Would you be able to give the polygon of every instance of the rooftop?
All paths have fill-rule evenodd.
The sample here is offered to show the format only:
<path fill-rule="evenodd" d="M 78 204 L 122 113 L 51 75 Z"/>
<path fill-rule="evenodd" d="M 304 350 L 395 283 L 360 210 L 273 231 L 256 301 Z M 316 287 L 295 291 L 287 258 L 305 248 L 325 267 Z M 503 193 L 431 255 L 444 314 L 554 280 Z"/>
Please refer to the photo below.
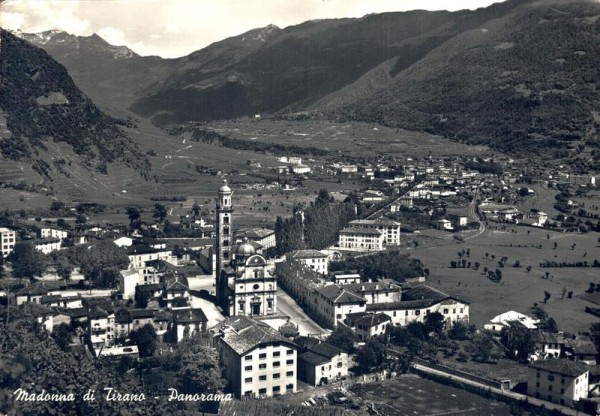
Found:
<path fill-rule="evenodd" d="M 290 252 L 286 254 L 286 258 L 294 259 L 298 259 L 321 258 L 327 258 L 327 255 L 317 250 L 311 249 L 307 249 L 303 250 L 298 250 Z"/>
<path fill-rule="evenodd" d="M 249 351 L 263 344 L 284 343 L 296 349 L 296 345 L 283 336 L 276 330 L 265 323 L 250 318 L 246 316 L 235 316 L 226 319 L 210 330 L 216 335 L 220 335 L 222 341 L 232 349 L 239 355 L 243 355 Z"/>
<path fill-rule="evenodd" d="M 543 370 L 559 374 L 573 377 L 577 377 L 589 370 L 588 366 L 581 363 L 565 359 L 547 359 L 549 360 L 537 361 L 529 365 L 532 368 Z"/>
<path fill-rule="evenodd" d="M 366 301 L 363 297 L 349 291 L 344 287 L 334 284 L 328 285 L 318 289 L 317 290 L 320 294 L 331 301 L 335 304 L 360 303 L 365 303 Z"/>

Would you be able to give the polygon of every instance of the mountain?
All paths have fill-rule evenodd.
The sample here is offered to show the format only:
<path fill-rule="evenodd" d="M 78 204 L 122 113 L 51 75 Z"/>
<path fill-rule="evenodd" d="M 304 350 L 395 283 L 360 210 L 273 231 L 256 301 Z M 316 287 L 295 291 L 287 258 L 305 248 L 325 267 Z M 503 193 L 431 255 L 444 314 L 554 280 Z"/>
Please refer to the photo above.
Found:
<path fill-rule="evenodd" d="M 271 26 L 220 42 L 185 58 L 185 67 L 170 74 L 164 81 L 147 90 L 145 96 L 135 101 L 130 109 L 145 117 L 149 117 L 158 125 L 227 118 L 264 113 L 301 110 L 330 94 L 352 83 L 384 62 L 394 59 L 390 71 L 391 77 L 417 62 L 437 47 L 458 34 L 478 26 L 490 19 L 502 16 L 525 1 L 514 0 L 476 11 L 438 12 L 419 11 L 370 15 L 360 19 L 345 19 L 312 21 L 282 29 Z M 222 55 L 218 61 L 213 54 L 218 52 Z M 212 56 L 213 60 L 207 64 L 206 55 Z M 236 53 L 223 54 L 222 48 Z"/>
<path fill-rule="evenodd" d="M 551 149 L 554 156 L 564 156 L 569 148 L 574 153 L 597 149 L 600 145 L 597 133 L 600 121 L 600 95 L 598 90 L 600 53 L 600 4 L 589 1 L 538 1 L 525 3 L 504 16 L 457 35 L 437 47 L 420 60 L 392 77 L 390 69 L 383 70 L 389 77 L 378 76 L 382 81 L 369 91 L 364 90 L 364 79 L 323 99 L 320 108 L 330 116 L 351 120 L 364 120 L 439 134 L 469 143 L 488 144 L 500 150 L 511 152 L 536 152 Z"/>
<path fill-rule="evenodd" d="M 127 108 L 136 98 L 140 92 L 167 76 L 174 65 L 173 61 L 154 56 L 142 57 L 124 46 L 113 46 L 96 34 L 89 36 L 76 36 L 60 31 L 53 30 L 33 34 L 16 31 L 15 35 L 43 49 L 57 61 L 66 67 L 70 75 L 75 81 L 78 87 L 96 103 L 106 109 L 119 108 Z"/>
<path fill-rule="evenodd" d="M 60 156 L 63 152 L 76 155 L 75 163 L 105 174 L 113 164 L 126 165 L 145 174 L 149 167 L 147 160 L 141 152 L 127 137 L 120 128 L 128 123 L 109 116 L 98 109 L 91 100 L 78 89 L 65 68 L 40 49 L 6 31 L 0 30 L 0 152 L 4 167 L 11 161 L 30 165 L 43 179 L 52 180 L 53 176 L 64 173 L 73 162 Z"/>

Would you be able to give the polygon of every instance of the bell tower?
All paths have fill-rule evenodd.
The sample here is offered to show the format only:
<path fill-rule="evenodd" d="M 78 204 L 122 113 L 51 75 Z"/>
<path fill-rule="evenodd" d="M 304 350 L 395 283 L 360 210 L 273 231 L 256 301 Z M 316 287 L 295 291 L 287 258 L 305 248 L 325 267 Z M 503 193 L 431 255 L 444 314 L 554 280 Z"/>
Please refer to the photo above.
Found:
<path fill-rule="evenodd" d="M 233 192 L 224 179 L 224 184 L 219 189 L 216 204 L 217 227 L 216 234 L 216 275 L 218 280 L 222 270 L 230 265 L 231 259 L 232 235 L 233 213 L 232 200 Z"/>

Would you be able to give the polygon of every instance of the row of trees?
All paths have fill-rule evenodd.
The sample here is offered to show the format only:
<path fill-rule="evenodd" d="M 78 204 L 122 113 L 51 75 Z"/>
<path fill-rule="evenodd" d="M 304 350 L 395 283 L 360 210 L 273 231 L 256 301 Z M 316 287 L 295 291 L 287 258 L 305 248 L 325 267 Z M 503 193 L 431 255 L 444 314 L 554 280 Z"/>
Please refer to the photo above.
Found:
<path fill-rule="evenodd" d="M 296 207 L 294 210 L 295 216 L 284 219 L 278 215 L 275 226 L 275 235 L 278 254 L 283 254 L 290 251 L 307 248 L 322 249 L 336 242 L 339 230 L 347 225 L 350 220 L 356 219 L 356 206 L 351 202 L 336 202 L 326 189 L 322 189 L 313 203 L 308 207 Z"/>

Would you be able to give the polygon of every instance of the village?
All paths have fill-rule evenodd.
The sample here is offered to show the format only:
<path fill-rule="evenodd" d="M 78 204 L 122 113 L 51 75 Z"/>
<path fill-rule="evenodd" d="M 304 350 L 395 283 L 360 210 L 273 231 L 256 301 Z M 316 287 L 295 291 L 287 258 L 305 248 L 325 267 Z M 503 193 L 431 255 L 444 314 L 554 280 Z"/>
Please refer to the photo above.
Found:
<path fill-rule="evenodd" d="M 429 157 L 329 162 L 292 156 L 275 157 L 270 167 L 249 159 L 247 173 L 197 170 L 221 180 L 209 199 L 163 198 L 149 208 L 133 206 L 109 210 L 97 203 L 54 203 L 46 212 L 5 212 L 0 219 L 4 321 L 31 317 L 54 339 L 94 360 L 115 360 L 132 369 L 139 363 L 169 355 L 175 345 L 192 341 L 217 353 L 224 391 L 233 394 L 235 401 L 221 404 L 220 415 L 244 409 L 280 409 L 280 396 L 286 396 L 285 407 L 318 408 L 326 414 L 402 414 L 367 386 L 385 389 L 409 376 L 460 388 L 500 404 L 496 414 L 510 414 L 514 408 L 551 410 L 560 414 L 600 414 L 600 368 L 597 363 L 600 334 L 600 282 L 593 273 L 600 263 L 594 256 L 600 226 L 595 177 L 568 172 L 559 165 L 535 169 L 522 160 L 471 157 Z M 353 190 L 327 190 L 327 184 L 343 184 Z"/>

